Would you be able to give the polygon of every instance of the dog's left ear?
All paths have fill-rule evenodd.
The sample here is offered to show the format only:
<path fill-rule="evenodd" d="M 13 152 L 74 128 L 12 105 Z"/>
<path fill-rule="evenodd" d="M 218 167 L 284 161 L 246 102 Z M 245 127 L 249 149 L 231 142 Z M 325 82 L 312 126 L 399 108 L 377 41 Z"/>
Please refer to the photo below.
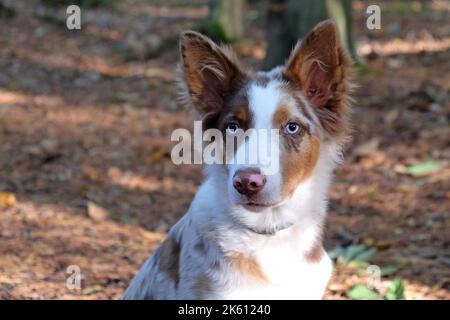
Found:
<path fill-rule="evenodd" d="M 239 81 L 244 79 L 245 75 L 239 66 L 233 52 L 229 49 L 217 46 L 213 41 L 197 32 L 191 31 L 185 31 L 180 38 L 180 53 L 182 62 L 183 80 L 186 85 L 187 92 L 182 92 L 185 98 L 191 101 L 193 105 L 203 118 L 217 114 L 221 111 L 228 93 L 232 90 L 233 86 L 238 85 Z"/>
<path fill-rule="evenodd" d="M 343 101 L 346 97 L 350 88 L 347 79 L 348 69 L 350 65 L 350 61 L 340 44 L 338 31 L 336 25 L 331 21 L 325 21 L 317 26 L 301 41 L 296 46 L 286 64 L 283 74 L 287 79 L 296 83 L 301 90 L 304 96 L 307 97 L 314 106 L 320 109 L 325 108 L 334 113 L 338 113 Z"/>

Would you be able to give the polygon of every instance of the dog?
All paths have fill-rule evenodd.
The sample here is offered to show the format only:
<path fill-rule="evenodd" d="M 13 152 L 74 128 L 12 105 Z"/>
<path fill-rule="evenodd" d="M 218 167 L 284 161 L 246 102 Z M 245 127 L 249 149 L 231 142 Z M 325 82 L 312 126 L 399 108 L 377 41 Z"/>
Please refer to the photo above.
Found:
<path fill-rule="evenodd" d="M 350 133 L 351 78 L 351 60 L 341 45 L 336 25 L 330 20 L 319 24 L 296 45 L 286 63 L 267 72 L 252 73 L 241 66 L 230 48 L 217 45 L 207 37 L 193 31 L 185 31 L 180 37 L 182 98 L 189 103 L 201 118 L 204 129 L 216 128 L 226 136 L 235 134 L 238 129 L 279 129 L 279 141 L 276 151 L 279 161 L 279 171 L 274 174 L 266 174 L 265 167 L 257 164 L 214 164 L 205 166 L 205 180 L 198 190 L 188 211 L 170 230 L 165 240 L 142 267 L 123 295 L 123 299 L 322 299 L 333 270 L 332 262 L 323 248 L 322 236 L 327 204 L 327 193 L 335 167 L 342 161 L 342 149 Z M 235 155 L 243 150 L 251 138 L 232 149 Z"/>

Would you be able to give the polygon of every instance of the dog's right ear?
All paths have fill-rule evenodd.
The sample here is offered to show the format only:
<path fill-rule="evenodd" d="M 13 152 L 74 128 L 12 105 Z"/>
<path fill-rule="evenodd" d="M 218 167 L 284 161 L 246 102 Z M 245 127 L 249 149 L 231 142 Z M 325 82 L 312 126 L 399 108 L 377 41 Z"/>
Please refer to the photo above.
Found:
<path fill-rule="evenodd" d="M 227 94 L 245 78 L 245 74 L 240 68 L 233 52 L 227 48 L 219 47 L 210 39 L 194 31 L 185 31 L 180 38 L 180 52 L 182 64 L 183 79 L 186 85 L 186 92 L 182 92 L 183 98 L 188 98 L 199 113 L 204 117 L 211 115 L 218 114 L 222 108 Z"/>

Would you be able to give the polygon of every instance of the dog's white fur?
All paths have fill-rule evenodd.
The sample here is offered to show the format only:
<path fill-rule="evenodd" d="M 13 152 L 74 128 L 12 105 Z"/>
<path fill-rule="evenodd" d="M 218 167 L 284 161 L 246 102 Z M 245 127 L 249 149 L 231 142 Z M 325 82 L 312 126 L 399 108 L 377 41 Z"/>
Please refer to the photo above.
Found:
<path fill-rule="evenodd" d="M 322 139 L 318 159 L 311 174 L 297 186 L 290 197 L 282 198 L 283 176 L 279 173 L 268 177 L 263 192 L 264 201 L 275 205 L 261 208 L 256 212 L 240 204 L 241 196 L 232 186 L 232 176 L 244 165 L 210 165 L 205 167 L 206 179 L 199 189 L 188 211 L 170 231 L 166 241 L 145 263 L 124 294 L 123 299 L 321 299 L 332 273 L 332 262 L 325 252 L 321 253 L 316 261 L 308 256 L 321 241 L 323 225 L 326 214 L 327 194 L 333 171 L 340 159 L 342 140 Z M 267 85 L 252 83 L 248 89 L 249 108 L 253 116 L 253 128 L 272 128 L 273 117 L 281 102 L 287 106 L 321 138 L 321 124 L 312 109 L 314 108 L 302 94 L 298 93 L 309 118 L 295 108 L 296 102 L 281 89 L 285 82 L 280 76 L 282 68 L 276 68 L 270 72 L 261 74 L 271 79 Z M 246 147 L 243 143 L 237 151 Z"/>

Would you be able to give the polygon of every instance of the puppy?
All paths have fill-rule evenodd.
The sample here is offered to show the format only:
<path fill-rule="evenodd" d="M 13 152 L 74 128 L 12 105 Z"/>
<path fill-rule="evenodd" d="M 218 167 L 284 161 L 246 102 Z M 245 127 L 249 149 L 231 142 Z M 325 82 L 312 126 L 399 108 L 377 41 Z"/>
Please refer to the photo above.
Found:
<path fill-rule="evenodd" d="M 203 129 L 218 129 L 226 138 L 235 136 L 237 132 L 252 129 L 277 130 L 278 139 L 271 156 L 279 160 L 278 170 L 271 172 L 259 162 L 243 162 L 229 161 L 223 164 L 205 165 L 206 179 L 200 187 L 187 213 L 175 224 L 162 244 L 145 263 L 124 294 L 122 299 L 321 299 L 332 273 L 332 263 L 323 248 L 321 239 L 327 204 L 327 192 L 334 169 L 341 159 L 341 150 L 349 131 L 349 95 L 352 86 L 349 79 L 350 61 L 340 44 L 337 28 L 334 23 L 327 21 L 315 27 L 293 50 L 285 65 L 266 72 L 251 73 L 241 67 L 236 57 L 228 48 L 220 47 L 201 34 L 191 31 L 184 32 L 180 39 L 182 97 L 197 111 L 203 122 Z M 232 158 L 245 153 L 249 144 L 256 139 L 256 135 L 250 134 L 232 149 Z M 224 141 L 214 140 L 222 147 Z"/>

